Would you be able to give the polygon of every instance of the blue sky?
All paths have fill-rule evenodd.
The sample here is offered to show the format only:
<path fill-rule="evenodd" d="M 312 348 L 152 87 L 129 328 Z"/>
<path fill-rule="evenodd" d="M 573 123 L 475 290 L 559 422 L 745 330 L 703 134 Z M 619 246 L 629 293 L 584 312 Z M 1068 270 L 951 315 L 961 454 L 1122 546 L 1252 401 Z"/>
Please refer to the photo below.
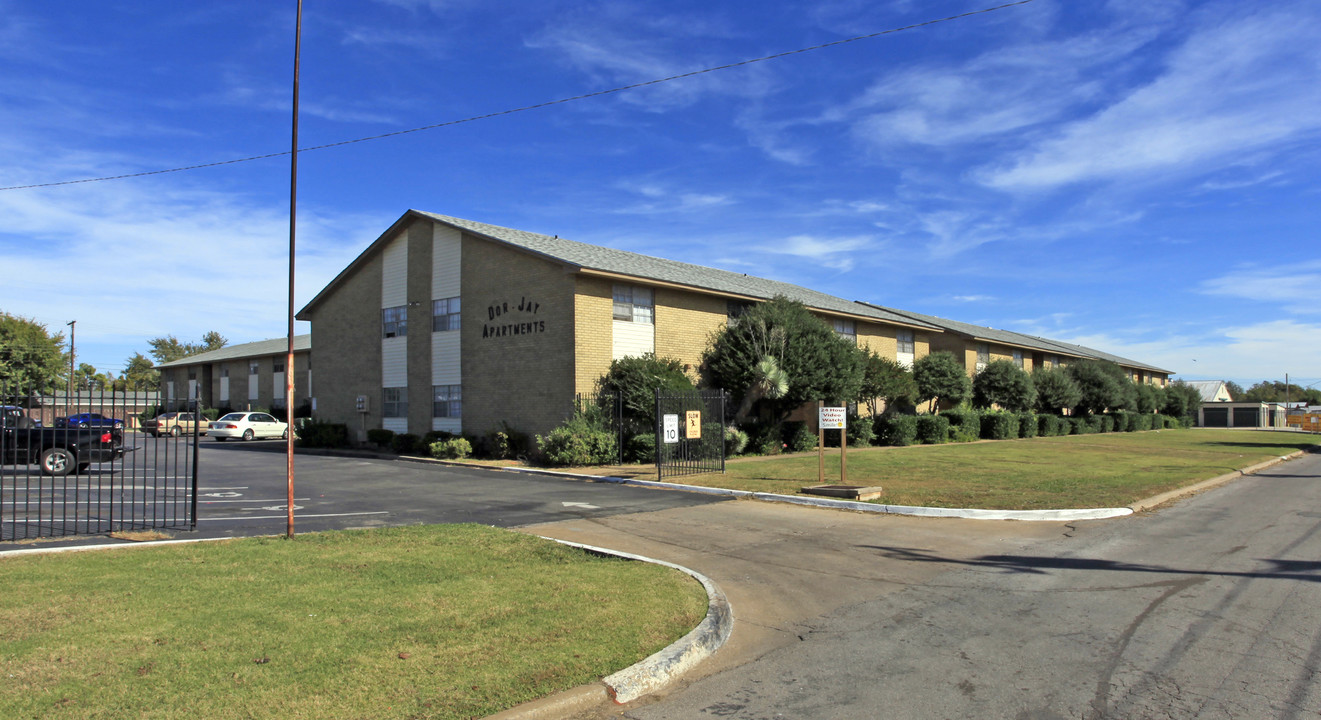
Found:
<path fill-rule="evenodd" d="M 1027 4 L 655 85 L 513 114 L 299 154 L 297 297 L 299 308 L 403 212 L 414 208 L 783 280 L 844 297 L 1081 343 L 1201 379 L 1321 381 L 1321 251 L 1316 229 L 1321 190 L 1321 6 L 1316 2 L 1033 1 Z M 469 118 L 907 26 L 997 5 L 994 0 L 759 2 L 483 2 L 479 0 L 308 0 L 304 7 L 300 146 L 317 146 Z M 288 151 L 295 2 L 0 2 L 0 186 L 8 187 L 155 171 Z M 287 156 L 129 179 L 0 191 L 0 310 L 36 319 L 56 331 L 76 319 L 78 359 L 115 372 L 151 338 L 171 334 L 190 342 L 215 329 L 236 343 L 285 335 L 289 162 Z"/>

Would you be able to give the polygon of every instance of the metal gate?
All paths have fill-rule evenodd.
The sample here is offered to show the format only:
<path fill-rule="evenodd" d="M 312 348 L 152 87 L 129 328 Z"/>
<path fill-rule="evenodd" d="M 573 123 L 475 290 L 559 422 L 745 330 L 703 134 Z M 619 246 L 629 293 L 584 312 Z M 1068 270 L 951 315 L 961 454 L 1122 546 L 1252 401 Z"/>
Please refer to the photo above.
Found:
<path fill-rule="evenodd" d="M 155 437 L 142 431 L 140 417 L 154 417 L 160 412 L 158 393 L 111 391 L 56 395 L 0 390 L 0 541 L 160 529 L 196 529 L 196 501 L 199 435 L 205 424 L 196 421 Z"/>
<path fill-rule="evenodd" d="M 664 393 L 658 389 L 656 396 L 656 459 L 658 479 L 687 475 L 719 472 L 723 473 L 725 468 L 724 419 L 726 395 L 723 390 L 701 390 L 685 393 Z"/>

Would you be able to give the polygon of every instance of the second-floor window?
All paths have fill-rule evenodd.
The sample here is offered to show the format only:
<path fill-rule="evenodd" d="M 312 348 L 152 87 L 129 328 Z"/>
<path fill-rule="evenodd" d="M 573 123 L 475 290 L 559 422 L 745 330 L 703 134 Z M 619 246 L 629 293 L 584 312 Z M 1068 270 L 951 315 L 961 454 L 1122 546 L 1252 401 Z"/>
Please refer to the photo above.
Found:
<path fill-rule="evenodd" d="M 842 337 L 856 344 L 857 340 L 855 325 L 854 321 L 850 319 L 833 319 L 833 330 Z"/>
<path fill-rule="evenodd" d="M 259 365 L 257 361 L 250 361 L 249 366 L 249 375 L 257 375 L 259 372 Z"/>
<path fill-rule="evenodd" d="M 384 338 L 399 337 L 404 337 L 407 333 L 407 306 L 398 306 L 396 307 L 386 308 L 382 310 L 382 333 Z"/>
<path fill-rule="evenodd" d="M 649 324 L 654 324 L 654 308 L 652 290 L 648 288 L 628 285 L 615 285 L 613 289 L 613 318 L 618 321 L 622 321 Z"/>
<path fill-rule="evenodd" d="M 460 301 L 458 297 L 433 301 L 433 332 L 456 330 L 460 330 Z"/>
<path fill-rule="evenodd" d="M 1013 358 L 1014 364 L 1020 368 L 1020 369 L 1024 368 L 1024 360 L 1025 360 L 1023 351 L 1019 349 L 1015 349 L 1013 352 Z"/>
<path fill-rule="evenodd" d="M 281 373 L 285 371 L 285 361 L 273 361 L 273 372 L 277 373 Z"/>
<path fill-rule="evenodd" d="M 990 361 L 990 356 L 989 345 L 986 343 L 978 343 L 977 348 L 977 356 L 976 367 L 977 371 L 982 371 Z"/>
<path fill-rule="evenodd" d="M 896 361 L 907 368 L 911 368 L 914 362 L 915 344 L 913 330 L 900 330 L 896 332 L 897 354 Z"/>

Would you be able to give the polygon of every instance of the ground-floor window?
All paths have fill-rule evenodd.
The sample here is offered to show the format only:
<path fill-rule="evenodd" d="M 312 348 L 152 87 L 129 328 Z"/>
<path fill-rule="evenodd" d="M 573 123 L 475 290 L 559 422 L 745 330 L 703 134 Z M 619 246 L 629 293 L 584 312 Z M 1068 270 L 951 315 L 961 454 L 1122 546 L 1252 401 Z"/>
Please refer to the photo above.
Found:
<path fill-rule="evenodd" d="M 407 389 L 402 387 L 383 388 L 383 417 L 406 418 L 408 414 Z"/>
<path fill-rule="evenodd" d="M 433 417 L 442 418 L 461 418 L 461 385 L 438 385 L 433 387 Z"/>

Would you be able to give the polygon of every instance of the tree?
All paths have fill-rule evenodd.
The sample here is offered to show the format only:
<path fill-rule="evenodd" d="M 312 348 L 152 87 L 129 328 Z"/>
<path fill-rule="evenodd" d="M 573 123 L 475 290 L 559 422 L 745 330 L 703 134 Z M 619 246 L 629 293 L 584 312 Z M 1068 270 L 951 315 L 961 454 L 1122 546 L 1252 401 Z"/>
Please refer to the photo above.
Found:
<path fill-rule="evenodd" d="M 1165 402 L 1162 413 L 1190 421 L 1196 418 L 1202 401 L 1201 394 L 1196 388 L 1181 381 L 1177 381 L 1165 388 Z"/>
<path fill-rule="evenodd" d="M 1101 413 L 1107 410 L 1121 410 L 1136 407 L 1136 389 L 1120 367 L 1112 362 L 1101 360 L 1082 360 L 1068 365 L 1066 371 L 1077 385 L 1080 392 L 1080 399 L 1074 409 L 1079 414 L 1090 414 Z"/>
<path fill-rule="evenodd" d="M 624 415 L 642 427 L 654 429 L 656 421 L 656 390 L 681 392 L 694 390 L 693 382 L 684 371 L 682 362 L 673 358 L 661 358 L 652 353 L 647 353 L 641 356 L 629 356 L 612 361 L 610 368 L 597 382 L 598 392 L 621 394 Z"/>
<path fill-rule="evenodd" d="M 159 372 L 153 369 L 153 362 L 140 353 L 136 353 L 127 360 L 119 382 L 121 389 L 128 391 L 144 391 L 156 389 L 159 384 Z"/>
<path fill-rule="evenodd" d="M 1063 410 L 1077 405 L 1081 398 L 1081 393 L 1077 385 L 1063 368 L 1039 368 L 1032 373 L 1033 384 L 1037 391 L 1036 408 L 1039 412 L 1049 414 L 1062 414 Z"/>
<path fill-rule="evenodd" d="M 152 339 L 148 341 L 151 348 L 150 353 L 156 360 L 156 364 L 162 364 L 205 352 L 219 349 L 227 345 L 228 340 L 215 331 L 205 333 L 200 343 L 182 343 L 172 335 Z"/>
<path fill-rule="evenodd" d="M 95 367 L 87 363 L 80 363 L 76 370 L 74 378 L 74 391 L 81 390 L 89 391 L 98 390 L 108 390 L 113 389 L 114 376 L 99 372 Z"/>
<path fill-rule="evenodd" d="M 67 374 L 67 357 L 63 350 L 63 336 L 59 333 L 53 335 L 48 332 L 46 326 L 36 321 L 0 312 L 0 387 L 11 393 L 49 393 L 63 388 Z"/>
<path fill-rule="evenodd" d="M 863 379 L 863 355 L 854 344 L 836 334 L 827 324 L 815 316 L 800 302 L 778 296 L 746 311 L 735 323 L 716 332 L 703 356 L 703 373 L 708 385 L 727 389 L 740 407 L 750 394 L 756 395 L 768 374 L 757 370 L 769 356 L 784 374 L 785 392 L 778 398 L 764 396 L 757 402 L 779 421 L 805 403 L 823 400 L 832 403 L 842 403 L 856 398 Z"/>
<path fill-rule="evenodd" d="M 1237 382 L 1231 381 L 1225 381 L 1226 389 L 1230 396 L 1230 401 L 1240 401 L 1240 398 L 1244 398 L 1245 390 Z"/>
<path fill-rule="evenodd" d="M 913 397 L 917 392 L 912 371 L 894 360 L 883 357 L 872 349 L 865 354 L 863 380 L 857 402 L 865 403 L 873 416 L 878 414 L 879 402 L 884 401 L 888 409 L 900 400 Z"/>
<path fill-rule="evenodd" d="M 1026 372 L 1013 362 L 1008 360 L 994 360 L 987 364 L 973 379 L 973 405 L 978 408 L 989 408 L 993 405 L 1015 412 L 1026 412 L 1032 408 L 1036 399 L 1036 391 L 1031 378 Z"/>
<path fill-rule="evenodd" d="M 1136 410 L 1141 413 L 1147 414 L 1160 412 L 1166 402 L 1165 390 L 1159 386 L 1148 384 L 1137 385 L 1137 401 Z"/>
<path fill-rule="evenodd" d="M 1262 381 L 1251 386 L 1242 396 L 1241 402 L 1306 402 L 1310 404 L 1321 404 L 1321 390 L 1314 388 L 1304 388 L 1292 382 L 1288 383 L 1281 381 Z M 1236 400 L 1241 396 L 1235 395 Z"/>
<path fill-rule="evenodd" d="M 957 405 L 970 396 L 972 389 L 971 381 L 961 365 L 952 353 L 943 351 L 930 354 L 919 359 L 914 363 L 913 372 L 917 393 L 917 400 L 928 402 L 928 411 L 938 414 L 940 401 Z"/>

